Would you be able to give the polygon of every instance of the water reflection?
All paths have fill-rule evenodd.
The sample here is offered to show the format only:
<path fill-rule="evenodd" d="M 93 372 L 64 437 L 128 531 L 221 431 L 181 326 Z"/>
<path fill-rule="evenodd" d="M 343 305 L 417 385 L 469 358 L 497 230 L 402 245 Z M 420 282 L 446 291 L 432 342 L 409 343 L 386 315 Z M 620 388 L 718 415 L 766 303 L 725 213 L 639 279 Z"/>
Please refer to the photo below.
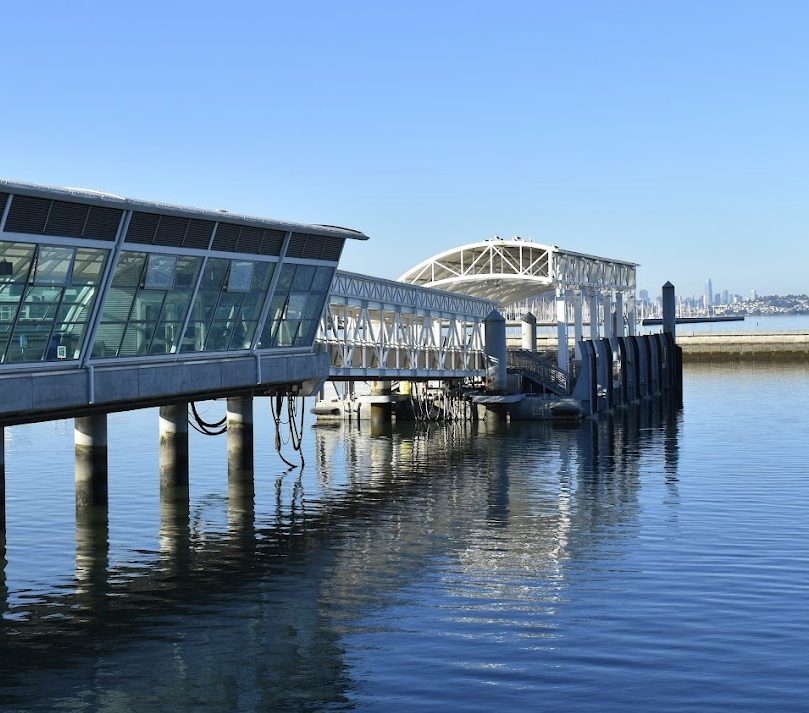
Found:
<path fill-rule="evenodd" d="M 253 472 L 230 473 L 224 507 L 227 525 L 222 532 L 190 517 L 188 491 L 161 493 L 159 552 L 128 553 L 124 562 L 110 552 L 106 513 L 87 512 L 76 523 L 76 583 L 70 590 L 55 589 L 33 604 L 10 606 L 5 580 L 5 543 L 0 540 L 0 601 L 6 609 L 0 640 L 0 705 L 23 706 L 27 709 L 164 710 L 173 706 L 182 710 L 205 704 L 208 708 L 318 710 L 348 700 L 353 685 L 342 639 L 376 609 L 390 607 L 396 593 L 418 584 L 440 562 L 443 586 L 458 599 L 451 620 L 495 621 L 499 601 L 521 601 L 539 611 L 531 635 L 541 638 L 553 635 L 555 607 L 563 600 L 570 567 L 605 547 L 621 547 L 637 514 L 642 459 L 661 454 L 660 471 L 676 489 L 679 421 L 676 405 L 646 399 L 573 428 L 556 428 L 547 423 L 472 423 L 315 427 L 306 471 L 290 470 L 276 477 L 274 513 L 257 515 Z"/>
<path fill-rule="evenodd" d="M 6 568 L 8 563 L 6 557 L 6 536 L 4 531 L 0 530 L 0 627 L 2 627 L 4 616 L 9 607 L 9 592 L 6 579 Z"/>

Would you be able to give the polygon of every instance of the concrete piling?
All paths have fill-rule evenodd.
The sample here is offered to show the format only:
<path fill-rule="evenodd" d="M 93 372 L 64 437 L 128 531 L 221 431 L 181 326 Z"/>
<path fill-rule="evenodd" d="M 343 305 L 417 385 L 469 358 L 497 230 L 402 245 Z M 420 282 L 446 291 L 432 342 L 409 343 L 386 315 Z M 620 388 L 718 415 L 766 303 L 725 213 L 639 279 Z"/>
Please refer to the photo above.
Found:
<path fill-rule="evenodd" d="M 370 405 L 370 411 L 371 423 L 379 425 L 388 424 L 391 422 L 392 412 L 392 385 L 390 380 L 379 380 L 370 382 L 370 392 L 371 396 Z"/>
<path fill-rule="evenodd" d="M 79 513 L 89 508 L 106 507 L 108 503 L 107 426 L 107 414 L 99 414 L 91 416 L 74 418 L 75 470 L 76 509 Z"/>
<path fill-rule="evenodd" d="M 189 483 L 188 411 L 187 401 L 160 407 L 159 412 L 159 446 L 160 480 L 161 490 L 176 488 L 187 488 Z"/>
<path fill-rule="evenodd" d="M 537 319 L 530 311 L 522 317 L 522 349 L 534 352 L 537 350 Z"/>
<path fill-rule="evenodd" d="M 228 467 L 229 479 L 247 475 L 251 480 L 254 468 L 254 454 L 253 402 L 252 397 L 229 397 L 227 401 L 227 433 Z"/>
<path fill-rule="evenodd" d="M 493 311 L 484 319 L 485 341 L 485 349 L 487 362 L 486 383 L 485 389 L 487 394 L 499 396 L 506 394 L 508 386 L 507 357 L 506 319 L 498 311 Z M 491 402 L 486 404 L 486 410 L 496 421 L 503 422 L 507 421 L 507 404 L 500 402 Z"/>
<path fill-rule="evenodd" d="M 252 397 L 229 397 L 227 401 L 228 492 L 228 521 L 231 532 L 238 533 L 252 532 L 255 508 L 254 459 L 254 432 L 253 401 Z"/>

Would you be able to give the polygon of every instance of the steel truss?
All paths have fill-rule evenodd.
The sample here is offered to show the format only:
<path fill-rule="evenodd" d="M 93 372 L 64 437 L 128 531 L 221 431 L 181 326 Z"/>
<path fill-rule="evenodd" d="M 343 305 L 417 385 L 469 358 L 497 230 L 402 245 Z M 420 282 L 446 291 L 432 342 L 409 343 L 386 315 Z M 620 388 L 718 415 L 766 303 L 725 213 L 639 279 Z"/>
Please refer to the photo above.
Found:
<path fill-rule="evenodd" d="M 504 240 L 497 238 L 452 249 L 428 259 L 410 270 L 399 278 L 402 282 L 435 288 L 493 300 L 502 307 L 543 292 L 564 289 L 575 289 L 602 292 L 614 291 L 634 295 L 636 264 L 564 250 L 557 247 L 538 244 L 520 239 Z"/>
<path fill-rule="evenodd" d="M 484 320 L 497 306 L 488 300 L 356 274 L 337 271 L 332 282 L 331 292 L 320 324 L 317 341 L 331 355 L 330 379 L 418 379 L 459 378 L 485 375 Z"/>

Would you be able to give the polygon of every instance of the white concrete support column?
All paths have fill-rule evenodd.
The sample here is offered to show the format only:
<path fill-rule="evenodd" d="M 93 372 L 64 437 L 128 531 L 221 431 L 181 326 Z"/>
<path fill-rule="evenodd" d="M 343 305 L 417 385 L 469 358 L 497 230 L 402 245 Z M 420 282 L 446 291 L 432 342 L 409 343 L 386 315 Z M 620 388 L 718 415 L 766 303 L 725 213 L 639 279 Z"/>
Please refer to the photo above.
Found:
<path fill-rule="evenodd" d="M 537 350 L 537 319 L 531 312 L 527 312 L 522 318 L 522 349 L 534 352 Z"/>
<path fill-rule="evenodd" d="M 594 290 L 589 292 L 588 298 L 589 300 L 590 322 L 590 339 L 595 342 L 599 337 L 599 316 L 598 293 Z"/>
<path fill-rule="evenodd" d="M 615 296 L 615 336 L 619 337 L 623 337 L 625 328 L 624 314 L 623 293 L 619 290 Z"/>
<path fill-rule="evenodd" d="M 372 425 L 390 424 L 392 416 L 392 384 L 390 380 L 370 381 L 370 418 Z"/>
<path fill-rule="evenodd" d="M 96 507 L 106 507 L 108 503 L 107 427 L 107 418 L 105 414 L 74 418 L 75 468 L 75 489 L 77 513 Z"/>
<path fill-rule="evenodd" d="M 569 358 L 568 335 L 568 330 L 566 310 L 566 291 L 561 289 L 556 291 L 556 310 L 557 332 L 558 360 L 558 367 L 567 373 L 569 370 Z"/>
<path fill-rule="evenodd" d="M 228 522 L 232 533 L 252 533 L 255 519 L 254 450 L 254 420 L 253 397 L 245 396 L 227 398 L 227 437 L 228 459 Z"/>
<path fill-rule="evenodd" d="M 575 360 L 581 360 L 581 352 L 579 344 L 583 337 L 583 293 L 577 290 L 574 294 L 573 308 L 574 310 L 574 328 Z"/>
<path fill-rule="evenodd" d="M 161 523 L 159 532 L 160 548 L 163 554 L 169 556 L 172 566 L 179 566 L 181 554 L 187 552 L 190 533 L 189 451 L 188 430 L 188 402 L 181 402 L 176 404 L 160 407 L 159 416 L 160 519 Z"/>
<path fill-rule="evenodd" d="M 628 336 L 636 336 L 636 305 L 634 293 L 629 293 L 627 297 L 627 332 Z"/>
<path fill-rule="evenodd" d="M 603 308 L 604 336 L 606 338 L 611 338 L 614 336 L 613 325 L 612 298 L 612 292 L 605 292 L 603 295 Z"/>
<path fill-rule="evenodd" d="M 253 400 L 251 396 L 245 397 L 228 397 L 227 402 L 227 432 L 228 468 L 229 478 L 246 476 L 252 481 L 254 464 Z"/>
<path fill-rule="evenodd" d="M 189 482 L 188 410 L 187 401 L 167 406 L 161 406 L 159 410 L 159 439 L 160 483 L 161 491 L 168 491 L 179 488 L 188 488 Z"/>

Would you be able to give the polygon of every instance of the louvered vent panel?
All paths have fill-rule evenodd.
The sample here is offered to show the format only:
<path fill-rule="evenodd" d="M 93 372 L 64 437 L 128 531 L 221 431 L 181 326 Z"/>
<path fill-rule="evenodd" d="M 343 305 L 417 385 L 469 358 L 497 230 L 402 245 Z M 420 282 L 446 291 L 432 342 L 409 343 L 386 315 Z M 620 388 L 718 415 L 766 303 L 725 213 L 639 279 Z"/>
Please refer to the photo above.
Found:
<path fill-rule="evenodd" d="M 0 216 L 1 218 L 5 209 L 9 195 L 8 193 L 0 193 Z"/>
<path fill-rule="evenodd" d="M 214 222 L 196 219 L 192 219 L 189 223 L 183 243 L 183 247 L 202 249 L 207 249 L 210 241 L 214 226 Z"/>
<path fill-rule="evenodd" d="M 134 212 L 130 220 L 129 226 L 126 235 L 125 242 L 152 244 L 159 222 L 160 216 L 156 214 L 140 212 Z"/>
<path fill-rule="evenodd" d="M 5 226 L 5 232 L 17 232 L 42 235 L 51 203 L 48 199 L 18 195 L 14 195 Z"/>
<path fill-rule="evenodd" d="M 153 243 L 159 245 L 177 247 L 181 247 L 188 227 L 189 222 L 189 218 L 161 215 Z"/>
<path fill-rule="evenodd" d="M 77 203 L 53 201 L 44 230 L 44 234 L 54 236 L 81 237 L 84 229 L 90 206 Z"/>
<path fill-rule="evenodd" d="M 322 258 L 323 253 L 327 240 L 327 238 L 320 236 L 315 236 L 309 235 L 303 249 L 303 258 L 318 260 Z"/>
<path fill-rule="evenodd" d="M 242 226 L 237 245 L 237 251 L 255 254 L 259 253 L 264 231 L 263 229 L 251 226 Z"/>
<path fill-rule="evenodd" d="M 298 258 L 302 257 L 303 251 L 306 242 L 307 234 L 293 233 L 289 242 L 286 253 L 287 257 L 293 257 Z"/>
<path fill-rule="evenodd" d="M 235 252 L 240 230 L 240 226 L 234 224 L 224 223 L 220 223 L 217 228 L 216 234 L 214 238 L 213 249 L 217 250 Z"/>
<path fill-rule="evenodd" d="M 259 252 L 260 254 L 265 255 L 280 256 L 283 245 L 283 242 L 286 234 L 285 231 L 268 229 L 264 231 L 264 235 Z"/>
<path fill-rule="evenodd" d="M 324 248 L 322 256 L 323 260 L 333 261 L 338 262 L 345 242 L 345 239 L 335 239 L 333 238 L 328 240 Z"/>
<path fill-rule="evenodd" d="M 120 222 L 123 211 L 118 209 L 96 206 L 91 206 L 82 237 L 86 238 L 110 241 L 114 241 L 117 235 Z"/>

